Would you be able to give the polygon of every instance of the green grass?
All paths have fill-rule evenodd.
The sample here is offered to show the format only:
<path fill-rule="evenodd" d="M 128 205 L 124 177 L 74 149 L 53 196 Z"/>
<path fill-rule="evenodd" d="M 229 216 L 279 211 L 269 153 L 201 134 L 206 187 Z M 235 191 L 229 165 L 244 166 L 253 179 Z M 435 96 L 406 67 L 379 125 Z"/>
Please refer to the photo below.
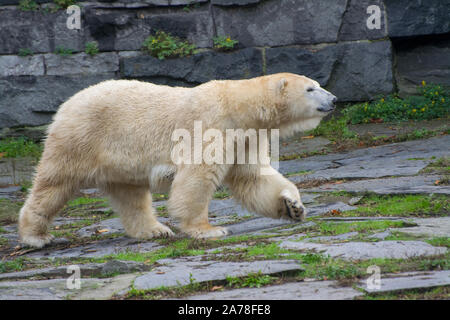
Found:
<path fill-rule="evenodd" d="M 399 97 L 395 94 L 384 97 L 370 103 L 357 104 L 346 108 L 344 113 L 352 124 L 369 123 L 374 121 L 391 122 L 411 120 L 426 120 L 447 117 L 450 113 L 450 92 L 439 85 L 429 85 L 424 82 L 422 86 L 418 88 L 419 96 L 410 96 L 403 99 Z"/>
<path fill-rule="evenodd" d="M 444 157 L 437 159 L 429 164 L 426 168 L 422 169 L 422 171 L 420 172 L 427 173 L 433 173 L 446 174 L 450 174 L 450 157 Z"/>
<path fill-rule="evenodd" d="M 27 264 L 27 259 L 22 257 L 9 261 L 0 261 L 0 273 L 5 273 L 21 271 L 25 269 Z"/>
<path fill-rule="evenodd" d="M 287 177 L 303 175 L 309 174 L 313 173 L 313 171 L 303 170 L 295 172 L 290 172 L 284 175 Z"/>
<path fill-rule="evenodd" d="M 366 233 L 371 231 L 380 230 L 384 230 L 388 228 L 400 228 L 410 226 L 412 225 L 403 221 L 394 221 L 386 220 L 384 221 L 363 221 L 343 223 L 335 222 L 316 222 L 319 232 L 323 235 L 337 235 L 352 232 Z"/>
<path fill-rule="evenodd" d="M 342 213 L 343 216 L 434 216 L 447 215 L 450 210 L 450 200 L 447 196 L 435 195 L 389 195 L 385 196 L 375 195 L 367 195 L 358 204 L 358 209 L 347 211 Z"/>
<path fill-rule="evenodd" d="M 34 11 L 38 10 L 38 4 L 33 0 L 20 0 L 19 3 L 19 9 L 23 11 Z"/>
<path fill-rule="evenodd" d="M 278 278 L 273 276 L 262 274 L 260 270 L 259 272 L 254 273 L 250 273 L 244 277 L 235 277 L 227 276 L 226 278 L 227 286 L 234 288 L 243 288 L 247 287 L 251 288 L 255 287 L 257 288 L 268 285 L 275 281 Z"/>
<path fill-rule="evenodd" d="M 73 54 L 73 50 L 69 48 L 65 48 L 61 46 L 57 46 L 55 50 L 55 54 L 56 54 L 60 55 L 64 57 L 65 56 L 69 56 Z"/>
<path fill-rule="evenodd" d="M 43 146 L 41 144 L 37 144 L 31 141 L 24 137 L 17 138 L 8 138 L 0 140 L 0 158 L 12 158 L 25 157 L 40 158 L 41 154 L 43 150 Z"/>
<path fill-rule="evenodd" d="M 438 246 L 450 248 L 450 237 L 437 237 L 426 240 L 426 242 L 434 246 Z"/>
<path fill-rule="evenodd" d="M 192 239 L 183 239 L 181 240 L 174 241 L 166 247 L 155 251 L 146 253 L 132 252 L 127 251 L 122 253 L 115 254 L 109 257 L 120 260 L 129 260 L 133 261 L 149 263 L 153 263 L 160 259 L 173 258 L 184 256 L 192 256 L 201 255 L 205 253 L 205 251 L 201 249 L 195 249 L 191 247 L 192 243 Z"/>
<path fill-rule="evenodd" d="M 0 199 L 0 223 L 7 224 L 16 222 L 18 218 L 19 212 L 23 204 L 23 202 L 17 202 L 6 199 Z"/>
<path fill-rule="evenodd" d="M 105 198 L 92 198 L 84 197 L 80 197 L 69 201 L 67 205 L 70 206 L 74 206 L 91 205 L 95 205 L 95 207 L 99 207 L 108 205 L 108 200 Z"/>
<path fill-rule="evenodd" d="M 33 51 L 30 49 L 26 48 L 22 48 L 20 49 L 19 50 L 18 55 L 21 57 L 31 56 L 33 55 Z"/>
<path fill-rule="evenodd" d="M 446 286 L 444 287 L 417 289 L 405 290 L 393 292 L 385 293 L 374 293 L 366 294 L 365 296 L 356 298 L 359 300 L 450 300 L 450 286 Z"/>
<path fill-rule="evenodd" d="M 214 199 L 225 199 L 230 197 L 231 196 L 228 190 L 224 189 L 222 189 L 217 191 L 216 191 L 213 196 Z"/>

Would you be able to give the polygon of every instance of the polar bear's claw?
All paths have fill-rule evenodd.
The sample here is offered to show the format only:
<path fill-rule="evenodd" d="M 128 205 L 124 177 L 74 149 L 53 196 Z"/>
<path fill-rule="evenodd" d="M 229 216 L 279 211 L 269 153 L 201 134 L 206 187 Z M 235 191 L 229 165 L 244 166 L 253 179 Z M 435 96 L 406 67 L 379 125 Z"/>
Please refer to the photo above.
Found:
<path fill-rule="evenodd" d="M 288 196 L 284 195 L 282 196 L 284 204 L 284 205 L 286 209 L 286 215 L 290 218 L 296 220 L 304 221 L 306 217 L 306 209 L 300 201 L 291 198 Z"/>
<path fill-rule="evenodd" d="M 162 237 L 170 237 L 174 236 L 174 232 L 168 227 L 163 224 L 158 222 L 159 223 L 155 225 L 150 228 L 145 230 L 146 231 L 142 231 L 132 237 L 134 237 L 144 239 L 148 239 Z"/>

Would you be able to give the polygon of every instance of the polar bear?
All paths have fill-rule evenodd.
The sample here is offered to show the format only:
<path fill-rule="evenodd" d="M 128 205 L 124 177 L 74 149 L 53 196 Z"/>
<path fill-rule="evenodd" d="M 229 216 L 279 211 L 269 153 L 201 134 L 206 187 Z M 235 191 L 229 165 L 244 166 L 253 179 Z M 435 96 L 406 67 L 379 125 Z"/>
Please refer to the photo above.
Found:
<path fill-rule="evenodd" d="M 215 128 L 222 131 L 232 128 L 241 129 L 279 129 L 280 137 L 315 128 L 323 118 L 333 110 L 337 98 L 322 88 L 317 82 L 306 77 L 289 73 L 281 73 L 244 80 L 211 81 L 192 88 L 172 87 L 131 80 L 108 80 L 80 91 L 62 104 L 48 129 L 44 150 L 36 171 L 31 191 L 20 212 L 19 231 L 21 243 L 40 248 L 52 241 L 48 229 L 53 218 L 78 189 L 95 185 L 109 195 L 113 208 L 119 213 L 127 235 L 137 238 L 148 238 L 173 235 L 173 230 L 157 221 L 152 206 L 151 192 L 169 192 L 168 209 L 170 215 L 178 220 L 181 231 L 194 238 L 213 238 L 227 235 L 226 228 L 208 224 L 208 205 L 217 187 L 224 184 L 230 189 L 235 199 L 249 210 L 268 217 L 304 220 L 306 213 L 296 186 L 267 164 L 222 164 L 218 163 L 174 164 L 171 155 L 176 142 L 171 139 L 174 129 L 181 128 L 192 132 L 194 122 L 201 119 L 203 128 Z M 271 173 L 262 175 L 262 166 Z"/>

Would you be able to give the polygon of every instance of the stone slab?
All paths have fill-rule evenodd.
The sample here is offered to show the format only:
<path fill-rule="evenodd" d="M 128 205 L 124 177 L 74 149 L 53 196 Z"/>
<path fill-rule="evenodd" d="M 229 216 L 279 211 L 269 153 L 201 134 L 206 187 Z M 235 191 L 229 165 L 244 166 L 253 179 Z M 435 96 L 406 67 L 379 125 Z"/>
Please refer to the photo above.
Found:
<path fill-rule="evenodd" d="M 350 287 L 341 287 L 334 281 L 315 281 L 311 282 L 302 282 L 288 283 L 281 285 L 261 287 L 262 288 L 248 288 L 223 291 L 185 297 L 186 300 L 349 300 L 362 295 L 362 293 Z"/>
<path fill-rule="evenodd" d="M 370 293 L 376 293 L 396 291 L 403 290 L 427 288 L 450 285 L 450 270 L 445 270 L 443 271 L 412 272 L 388 275 L 382 275 L 380 281 L 381 279 L 380 288 L 368 288 L 366 280 L 364 280 L 359 283 L 359 287 Z"/>
<path fill-rule="evenodd" d="M 95 263 L 79 264 L 81 277 L 104 276 L 115 273 L 127 273 L 148 271 L 151 266 L 133 261 L 111 260 L 105 263 Z M 19 279 L 28 279 L 34 277 L 61 278 L 67 278 L 71 274 L 67 272 L 67 266 L 61 266 L 59 267 L 50 267 L 38 269 L 32 269 L 24 271 L 7 273 L 0 273 L 0 281 Z"/>
<path fill-rule="evenodd" d="M 304 250 L 321 252 L 335 258 L 340 258 L 348 260 L 366 260 L 374 258 L 406 259 L 414 257 L 439 255 L 447 252 L 447 248 L 441 247 L 435 247 L 427 243 L 419 241 L 391 241 L 369 242 L 350 242 L 334 244 L 324 244 L 304 242 L 283 241 L 279 246 L 283 248 L 297 250 Z"/>
<path fill-rule="evenodd" d="M 236 277 L 242 277 L 252 273 L 272 274 L 277 273 L 298 270 L 302 269 L 297 261 L 290 260 L 282 261 L 271 260 L 267 261 L 239 262 L 202 261 L 202 257 L 187 257 L 178 259 L 165 259 L 157 261 L 162 264 L 150 272 L 135 279 L 134 286 L 137 289 L 150 289 L 157 288 L 162 286 L 167 287 L 187 285 L 192 282 L 196 283 L 215 280 L 224 280 L 227 276 Z"/>
<path fill-rule="evenodd" d="M 308 189 L 300 189 L 300 191 L 317 192 L 324 192 L 343 191 L 359 193 L 370 192 L 378 194 L 450 194 L 450 186 L 442 185 L 435 185 L 435 181 L 440 179 L 440 176 L 429 175 L 431 176 L 418 176 L 406 177 L 386 178 L 378 179 L 362 180 L 337 184 L 325 184 L 320 186 L 320 187 Z"/>
<path fill-rule="evenodd" d="M 98 257 L 106 256 L 119 253 L 128 252 L 148 252 L 160 249 L 162 246 L 155 242 L 147 241 L 142 241 L 125 237 L 117 237 L 119 238 L 100 240 L 89 244 L 72 247 L 60 248 L 45 247 L 42 249 L 33 251 L 25 255 L 26 256 L 32 258 L 38 258 L 53 259 L 57 258 Z"/>
<path fill-rule="evenodd" d="M 279 46 L 297 44 L 330 43 L 336 42 L 342 18 L 346 5 L 346 1 L 340 0 L 331 2 L 324 0 L 311 1 L 307 0 L 280 0 L 276 1 L 263 1 L 255 6 L 223 7 L 214 6 L 214 18 L 218 35 L 228 35 L 233 39 L 238 40 L 241 45 L 245 47 L 260 46 Z"/>
<path fill-rule="evenodd" d="M 0 77 L 14 76 L 29 75 L 39 76 L 40 75 L 44 75 L 45 69 L 44 64 L 44 60 L 42 55 L 37 55 L 24 57 L 9 55 L 0 56 Z"/>
<path fill-rule="evenodd" d="M 401 228 L 400 232 L 418 236 L 437 237 L 450 237 L 450 217 L 444 217 L 440 218 L 418 218 L 411 220 L 419 226 L 405 228 Z"/>
<path fill-rule="evenodd" d="M 45 54 L 46 74 L 49 75 L 80 75 L 97 74 L 119 72 L 119 58 L 116 52 L 107 52 L 105 53 L 99 53 L 93 56 L 85 53 L 80 53 L 67 56 L 63 56 L 56 54 Z"/>

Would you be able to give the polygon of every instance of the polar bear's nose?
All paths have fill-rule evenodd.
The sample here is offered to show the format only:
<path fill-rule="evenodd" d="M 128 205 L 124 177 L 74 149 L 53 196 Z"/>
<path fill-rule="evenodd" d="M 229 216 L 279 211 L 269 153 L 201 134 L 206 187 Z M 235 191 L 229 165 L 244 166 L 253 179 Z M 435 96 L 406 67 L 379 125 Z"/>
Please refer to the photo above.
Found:
<path fill-rule="evenodd" d="M 336 96 L 334 96 L 332 100 L 332 102 L 334 105 L 337 101 L 338 100 Z"/>

